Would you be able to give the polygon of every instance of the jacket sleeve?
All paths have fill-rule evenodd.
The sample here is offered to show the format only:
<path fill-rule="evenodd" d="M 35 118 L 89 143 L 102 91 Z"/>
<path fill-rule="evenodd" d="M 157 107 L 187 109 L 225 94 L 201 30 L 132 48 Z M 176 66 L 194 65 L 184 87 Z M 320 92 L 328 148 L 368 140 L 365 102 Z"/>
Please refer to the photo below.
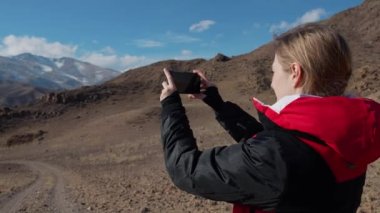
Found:
<path fill-rule="evenodd" d="M 280 195 L 284 189 L 284 184 L 286 173 L 284 162 L 281 157 L 278 145 L 274 140 L 268 137 L 258 135 L 254 138 L 249 139 L 247 142 L 242 142 L 229 146 L 217 147 L 201 151 L 198 148 L 179 96 L 176 92 L 162 101 L 162 109 L 161 138 L 164 151 L 165 164 L 168 172 L 175 185 L 181 189 L 190 193 L 214 200 L 253 205 L 261 208 L 270 209 L 275 207 L 278 203 Z"/>
<path fill-rule="evenodd" d="M 204 102 L 214 109 L 216 116 L 217 120 L 220 124 L 231 136 L 236 142 L 244 141 L 263 130 L 262 125 L 252 116 L 243 110 L 237 105 L 233 103 L 229 102 L 224 102 L 219 94 L 217 87 L 209 87 L 204 93 L 206 94 L 206 98 L 204 98 Z"/>

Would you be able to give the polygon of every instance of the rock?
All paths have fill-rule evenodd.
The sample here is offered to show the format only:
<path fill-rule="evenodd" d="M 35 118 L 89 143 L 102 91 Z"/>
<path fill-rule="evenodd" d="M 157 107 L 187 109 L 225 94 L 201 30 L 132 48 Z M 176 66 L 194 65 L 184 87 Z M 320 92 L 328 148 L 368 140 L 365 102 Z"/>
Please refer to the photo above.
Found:
<path fill-rule="evenodd" d="M 213 59 L 213 61 L 220 62 L 225 62 L 230 60 L 230 58 L 220 53 L 218 53 Z"/>
<path fill-rule="evenodd" d="M 105 87 L 84 87 L 80 90 L 65 91 L 57 93 L 53 92 L 46 95 L 45 95 L 40 99 L 42 103 L 47 104 L 73 104 L 88 103 L 97 101 L 104 98 L 107 98 L 115 92 Z"/>
<path fill-rule="evenodd" d="M 149 208 L 148 207 L 144 207 L 143 209 L 142 207 L 141 213 L 146 213 L 151 212 Z"/>

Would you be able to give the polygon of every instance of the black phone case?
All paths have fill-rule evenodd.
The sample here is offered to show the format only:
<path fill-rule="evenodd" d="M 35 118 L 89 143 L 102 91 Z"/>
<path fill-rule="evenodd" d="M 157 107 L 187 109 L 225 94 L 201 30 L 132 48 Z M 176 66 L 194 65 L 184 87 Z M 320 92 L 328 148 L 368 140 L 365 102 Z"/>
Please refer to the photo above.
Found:
<path fill-rule="evenodd" d="M 173 78 L 173 80 L 178 92 L 184 94 L 195 94 L 200 93 L 200 86 L 201 82 L 200 78 L 197 74 L 188 72 L 182 72 L 170 71 L 171 74 Z"/>

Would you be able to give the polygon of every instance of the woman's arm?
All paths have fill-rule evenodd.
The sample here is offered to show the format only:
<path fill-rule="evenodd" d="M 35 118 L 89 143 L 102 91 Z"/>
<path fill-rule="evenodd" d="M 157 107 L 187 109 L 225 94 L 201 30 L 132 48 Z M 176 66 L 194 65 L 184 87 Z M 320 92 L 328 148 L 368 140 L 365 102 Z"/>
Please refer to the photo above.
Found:
<path fill-rule="evenodd" d="M 203 99 L 204 102 L 214 109 L 216 116 L 217 120 L 221 125 L 237 142 L 244 141 L 263 130 L 262 125 L 253 117 L 240 108 L 239 106 L 233 103 L 229 102 L 224 102 L 221 97 L 218 91 L 217 87 L 211 86 L 213 87 L 208 87 L 204 93 L 206 95 Z"/>
<path fill-rule="evenodd" d="M 267 208 L 272 208 L 278 203 L 280 194 L 284 191 L 284 183 L 286 175 L 286 168 L 282 159 L 278 143 L 271 138 L 258 134 L 255 138 L 250 139 L 246 142 L 222 147 L 217 147 L 203 151 L 199 151 L 179 96 L 176 92 L 161 101 L 162 107 L 161 137 L 164 153 L 166 167 L 171 178 L 177 187 L 190 193 L 198 195 L 215 200 L 247 204 Z"/>

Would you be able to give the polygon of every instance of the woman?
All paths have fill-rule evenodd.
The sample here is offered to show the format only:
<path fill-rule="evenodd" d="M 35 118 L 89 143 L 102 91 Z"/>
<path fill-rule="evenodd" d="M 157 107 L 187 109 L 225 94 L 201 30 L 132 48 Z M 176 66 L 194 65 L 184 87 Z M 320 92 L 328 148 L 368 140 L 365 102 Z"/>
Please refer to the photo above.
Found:
<path fill-rule="evenodd" d="M 275 57 L 272 65 L 273 75 L 271 86 L 276 94 L 277 102 L 269 107 L 254 98 L 253 103 L 259 114 L 260 123 L 235 104 L 223 101 L 216 87 L 199 71 L 195 71 L 202 78 L 202 94 L 192 94 L 191 98 L 200 99 L 214 109 L 218 121 L 238 143 L 230 146 L 218 147 L 203 151 L 198 149 L 179 96 L 169 72 L 164 70 L 167 80 L 164 84 L 160 98 L 162 106 L 162 124 L 161 129 L 165 161 L 168 172 L 176 186 L 190 193 L 214 200 L 234 203 L 233 212 L 356 212 L 361 200 L 367 165 L 380 157 L 380 105 L 372 100 L 361 98 L 350 98 L 342 96 L 351 74 L 351 58 L 348 46 L 340 35 L 329 28 L 314 24 L 306 24 L 285 33 L 275 39 Z"/>

